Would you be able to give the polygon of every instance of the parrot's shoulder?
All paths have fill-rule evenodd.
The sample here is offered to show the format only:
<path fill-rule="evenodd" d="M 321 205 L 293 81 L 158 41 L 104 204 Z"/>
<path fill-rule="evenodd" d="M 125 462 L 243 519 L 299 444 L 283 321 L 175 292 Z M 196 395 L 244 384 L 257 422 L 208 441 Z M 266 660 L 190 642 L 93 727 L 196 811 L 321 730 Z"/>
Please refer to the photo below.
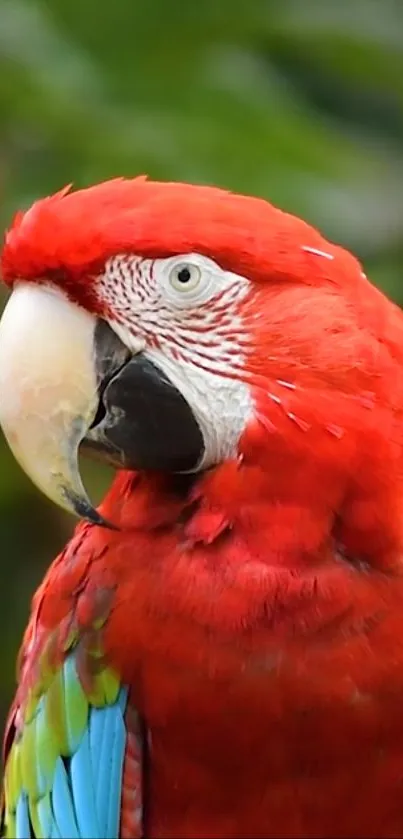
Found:
<path fill-rule="evenodd" d="M 18 690 L 16 700 L 18 707 L 23 709 L 29 706 L 32 692 L 38 695 L 46 690 L 50 674 L 63 665 L 73 651 L 81 675 L 88 688 L 88 666 L 91 670 L 91 655 L 95 654 L 96 645 L 101 643 L 102 628 L 107 620 L 113 598 L 114 586 L 112 580 L 93 573 L 92 569 L 102 553 L 89 537 L 89 526 L 85 524 L 79 526 L 71 540 L 50 566 L 42 582 L 34 594 L 29 622 L 25 631 L 18 659 Z"/>

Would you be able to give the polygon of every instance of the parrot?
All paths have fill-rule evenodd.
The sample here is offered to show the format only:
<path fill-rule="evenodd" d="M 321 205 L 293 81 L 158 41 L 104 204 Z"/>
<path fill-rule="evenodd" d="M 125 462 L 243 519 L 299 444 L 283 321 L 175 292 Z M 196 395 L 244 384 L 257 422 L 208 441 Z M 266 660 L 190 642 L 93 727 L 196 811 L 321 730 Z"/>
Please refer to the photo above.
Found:
<path fill-rule="evenodd" d="M 309 839 L 313 837 L 403 837 L 403 313 L 368 277 L 358 259 L 308 223 L 262 199 L 210 185 L 159 181 L 140 176 L 117 178 L 82 188 L 67 187 L 37 201 L 12 219 L 1 251 L 1 277 L 10 294 L 0 323 L 0 425 L 18 463 L 43 495 L 79 519 L 71 539 L 49 568 L 34 597 L 18 661 L 17 688 L 5 732 L 1 829 L 6 839 L 137 839 Z M 82 455 L 113 466 L 111 484 L 101 504 L 93 505 L 79 473 Z"/>

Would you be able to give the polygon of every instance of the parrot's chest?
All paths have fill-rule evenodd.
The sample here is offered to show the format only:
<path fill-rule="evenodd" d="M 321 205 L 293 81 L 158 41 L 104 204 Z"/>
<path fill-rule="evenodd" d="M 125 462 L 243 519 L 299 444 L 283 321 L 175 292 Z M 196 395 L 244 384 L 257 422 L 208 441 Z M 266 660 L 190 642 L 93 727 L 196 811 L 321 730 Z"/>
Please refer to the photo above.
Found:
<path fill-rule="evenodd" d="M 309 651 L 285 646 L 275 654 L 272 644 L 263 656 L 252 655 L 235 671 L 211 672 L 151 663 L 143 672 L 142 695 L 149 734 L 150 792 L 152 836 L 202 837 L 347 836 L 401 836 L 403 832 L 403 716 L 399 710 L 403 693 L 403 666 L 386 685 L 382 663 L 374 667 L 374 649 L 363 643 L 354 658 L 341 643 Z"/>

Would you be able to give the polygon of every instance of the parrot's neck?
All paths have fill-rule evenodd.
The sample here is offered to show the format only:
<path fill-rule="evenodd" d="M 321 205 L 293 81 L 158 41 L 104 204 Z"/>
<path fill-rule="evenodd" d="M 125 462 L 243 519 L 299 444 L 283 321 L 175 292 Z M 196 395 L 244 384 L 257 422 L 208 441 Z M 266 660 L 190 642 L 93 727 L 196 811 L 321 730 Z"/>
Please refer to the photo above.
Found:
<path fill-rule="evenodd" d="M 243 542 L 243 562 L 257 560 L 270 566 L 294 569 L 311 568 L 329 559 L 334 553 L 337 540 L 334 511 L 326 502 L 323 491 L 310 492 L 306 483 L 289 481 L 286 494 L 283 487 L 278 491 L 272 474 L 252 465 L 248 466 L 240 461 L 232 461 L 199 475 L 151 475 L 122 472 L 118 475 L 101 508 L 102 515 L 123 531 L 131 530 L 151 532 L 173 531 L 180 544 L 188 549 L 200 544 L 213 545 L 221 538 L 224 546 L 226 536 Z"/>
<path fill-rule="evenodd" d="M 390 570 L 399 565 L 402 548 L 400 531 L 395 531 L 388 504 L 386 516 L 382 515 L 383 498 L 377 494 L 371 499 L 364 484 L 368 518 L 352 515 L 356 509 L 361 512 L 362 500 L 351 493 L 346 505 L 345 498 L 349 487 L 338 464 L 335 473 L 323 474 L 312 459 L 306 463 L 276 465 L 272 468 L 239 458 L 200 474 L 188 475 L 169 475 L 120 472 L 100 508 L 103 515 L 121 530 L 172 531 L 180 543 L 188 548 L 198 544 L 210 545 L 226 534 L 244 542 L 243 561 L 252 560 L 292 570 L 307 569 L 342 558 L 356 567 L 372 563 L 380 570 Z"/>

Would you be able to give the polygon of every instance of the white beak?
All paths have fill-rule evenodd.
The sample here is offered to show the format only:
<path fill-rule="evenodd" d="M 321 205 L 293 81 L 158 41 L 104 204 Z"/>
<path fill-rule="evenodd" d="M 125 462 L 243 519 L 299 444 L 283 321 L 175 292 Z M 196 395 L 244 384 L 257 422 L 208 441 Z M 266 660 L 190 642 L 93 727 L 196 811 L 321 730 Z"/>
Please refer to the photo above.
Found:
<path fill-rule="evenodd" d="M 94 334 L 96 319 L 66 298 L 62 293 L 50 286 L 25 283 L 16 286 L 6 306 L 0 325 L 0 423 L 11 450 L 26 473 L 44 494 L 68 511 L 85 515 L 92 510 L 92 520 L 103 521 L 92 508 L 82 484 L 78 469 L 78 447 L 94 418 L 98 406 L 96 372 L 94 356 Z"/>

